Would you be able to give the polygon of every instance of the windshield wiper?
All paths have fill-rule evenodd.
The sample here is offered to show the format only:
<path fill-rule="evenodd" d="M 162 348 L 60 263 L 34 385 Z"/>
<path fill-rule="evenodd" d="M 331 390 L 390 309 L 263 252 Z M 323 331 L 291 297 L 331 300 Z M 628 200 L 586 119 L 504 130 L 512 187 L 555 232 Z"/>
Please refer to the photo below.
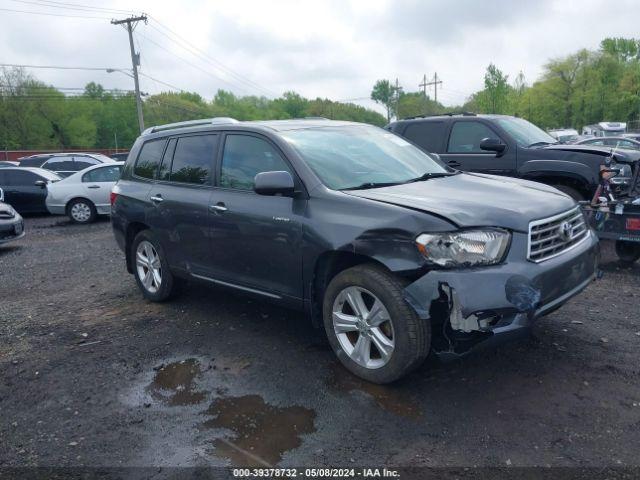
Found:
<path fill-rule="evenodd" d="M 359 190 L 384 187 L 398 185 L 405 182 L 366 182 L 357 186 L 349 187 L 340 190 Z"/>
<path fill-rule="evenodd" d="M 535 146 L 554 145 L 560 142 L 556 142 L 538 141 L 540 142 L 535 142 L 529 145 L 528 144 L 528 148 L 535 147 Z"/>
<path fill-rule="evenodd" d="M 457 171 L 455 172 L 428 172 L 418 177 L 410 179 L 402 183 L 410 183 L 429 180 L 430 179 L 437 178 L 446 177 L 458 174 L 462 172 Z"/>

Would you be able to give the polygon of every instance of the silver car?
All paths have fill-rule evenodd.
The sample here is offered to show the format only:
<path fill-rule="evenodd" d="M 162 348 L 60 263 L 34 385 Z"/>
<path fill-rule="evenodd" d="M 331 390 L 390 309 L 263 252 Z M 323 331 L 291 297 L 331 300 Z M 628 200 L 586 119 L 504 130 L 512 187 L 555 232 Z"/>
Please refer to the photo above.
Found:
<path fill-rule="evenodd" d="M 46 200 L 47 209 L 53 214 L 67 215 L 73 222 L 82 224 L 94 221 L 98 215 L 105 215 L 110 213 L 110 197 L 111 189 L 119 179 L 124 162 L 115 162 L 96 165 L 75 173 L 64 179 L 48 186 L 48 192 Z"/>

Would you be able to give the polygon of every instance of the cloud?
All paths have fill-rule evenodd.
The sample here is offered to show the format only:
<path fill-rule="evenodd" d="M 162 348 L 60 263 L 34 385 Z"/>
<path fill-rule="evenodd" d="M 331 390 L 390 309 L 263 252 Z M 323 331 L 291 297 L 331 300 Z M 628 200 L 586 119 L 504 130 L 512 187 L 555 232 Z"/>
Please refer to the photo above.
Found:
<path fill-rule="evenodd" d="M 637 16 L 624 14 L 637 10 L 634 0 L 618 0 L 613 8 L 606 0 L 539 0 L 454 0 L 329 0 L 317 2 L 290 0 L 271 2 L 259 0 L 210 1 L 188 0 L 179 5 L 149 0 L 140 0 L 135 3 L 114 0 L 98 4 L 103 7 L 152 12 L 153 17 L 148 26 L 140 24 L 136 32 L 137 47 L 142 51 L 142 71 L 167 83 L 197 92 L 210 99 L 220 87 L 238 94 L 296 91 L 308 97 L 351 98 L 368 98 L 374 81 L 381 78 L 398 79 L 406 91 L 416 90 L 424 74 L 431 78 L 435 71 L 444 82 L 438 92 L 439 100 L 451 105 L 462 103 L 469 94 L 482 87 L 484 69 L 492 61 L 513 79 L 521 69 L 529 82 L 535 80 L 549 59 L 575 52 L 581 48 L 597 48 L 601 39 L 607 36 L 637 36 Z M 128 37 L 123 29 L 109 24 L 109 18 L 96 20 L 3 13 L 3 27 L 0 31 L 0 57 L 8 63 L 72 65 L 106 67 L 130 67 Z M 108 88 L 132 89 L 131 79 L 121 74 L 60 70 L 33 70 L 36 76 L 56 86 L 77 87 L 94 79 Z M 173 36 L 153 19 L 177 33 L 206 54 L 208 61 L 177 45 Z M 152 93 L 168 88 L 143 76 L 142 89 Z M 22 9 L 69 14 L 88 14 L 33 5 Z"/>

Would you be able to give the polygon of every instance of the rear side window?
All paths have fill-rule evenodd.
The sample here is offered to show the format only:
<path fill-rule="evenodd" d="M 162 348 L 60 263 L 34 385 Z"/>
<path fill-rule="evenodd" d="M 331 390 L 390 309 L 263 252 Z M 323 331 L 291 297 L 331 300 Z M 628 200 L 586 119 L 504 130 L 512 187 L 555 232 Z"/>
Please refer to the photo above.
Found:
<path fill-rule="evenodd" d="M 90 171 L 83 175 L 82 180 L 84 182 L 115 182 L 119 180 L 121 172 L 121 166 L 115 165 L 117 166 L 112 166 L 97 168 Z"/>
<path fill-rule="evenodd" d="M 73 157 L 60 157 L 56 158 L 54 157 L 45 162 L 42 166 L 42 168 L 54 171 L 63 171 L 72 172 L 78 170 L 75 166 L 73 161 Z"/>
<path fill-rule="evenodd" d="M 197 135 L 193 136 L 180 137 L 177 142 L 171 166 L 170 177 L 170 181 L 175 182 L 203 185 L 211 184 L 211 173 L 218 140 L 218 135 Z"/>
<path fill-rule="evenodd" d="M 286 171 L 291 173 L 290 169 L 278 152 L 266 141 L 256 137 L 245 135 L 227 135 L 225 143 L 221 169 L 220 186 L 227 188 L 231 188 L 243 190 L 252 190 L 254 185 L 254 178 L 259 173 L 269 171 Z"/>
<path fill-rule="evenodd" d="M 138 156 L 134 169 L 134 175 L 144 178 L 150 179 L 154 179 L 159 165 L 161 161 L 166 139 L 161 139 L 157 140 L 154 140 L 144 143 Z"/>
<path fill-rule="evenodd" d="M 442 145 L 446 129 L 446 123 L 442 121 L 424 121 L 420 122 L 416 122 L 408 125 L 403 134 L 408 139 L 428 152 L 432 152 L 439 153 Z"/>
<path fill-rule="evenodd" d="M 498 137 L 489 127 L 482 123 L 475 121 L 467 121 L 463 122 L 458 122 L 454 123 L 449 140 L 447 152 L 452 153 L 490 153 L 480 148 L 481 141 L 486 138 L 494 138 L 498 139 Z"/>
<path fill-rule="evenodd" d="M 75 167 L 74 165 L 74 170 L 79 171 L 94 165 L 101 163 L 99 161 L 89 157 L 77 156 L 74 159 Z"/>

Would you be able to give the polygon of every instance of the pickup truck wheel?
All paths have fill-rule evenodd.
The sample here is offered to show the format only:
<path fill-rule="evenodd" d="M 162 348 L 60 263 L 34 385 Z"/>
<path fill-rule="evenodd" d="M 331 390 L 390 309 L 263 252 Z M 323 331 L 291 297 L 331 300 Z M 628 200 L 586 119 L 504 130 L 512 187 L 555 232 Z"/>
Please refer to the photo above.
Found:
<path fill-rule="evenodd" d="M 330 283 L 326 290 L 323 305 L 324 326 L 330 343 L 339 360 L 351 372 L 368 381 L 375 383 L 389 383 L 399 379 L 421 364 L 428 354 L 431 337 L 429 322 L 420 319 L 403 298 L 403 286 L 400 280 L 380 267 L 373 265 L 359 265 L 339 273 Z"/>
<path fill-rule="evenodd" d="M 619 258 L 622 263 L 630 265 L 637 261 L 640 257 L 640 243 L 625 241 L 618 240 L 615 244 L 615 250 L 616 254 Z"/>
<path fill-rule="evenodd" d="M 555 188 L 568 195 L 572 198 L 578 202 L 581 201 L 586 200 L 583 194 L 581 193 L 576 189 L 572 187 L 566 185 L 560 184 L 556 184 L 558 185 L 551 185 Z"/>
<path fill-rule="evenodd" d="M 137 234 L 131 246 L 131 253 L 134 264 L 134 275 L 138 286 L 145 298 L 154 302 L 161 302 L 166 300 L 176 293 L 177 286 L 173 276 L 170 270 L 163 250 L 160 244 L 152 233 L 147 230 L 143 230 Z"/>

